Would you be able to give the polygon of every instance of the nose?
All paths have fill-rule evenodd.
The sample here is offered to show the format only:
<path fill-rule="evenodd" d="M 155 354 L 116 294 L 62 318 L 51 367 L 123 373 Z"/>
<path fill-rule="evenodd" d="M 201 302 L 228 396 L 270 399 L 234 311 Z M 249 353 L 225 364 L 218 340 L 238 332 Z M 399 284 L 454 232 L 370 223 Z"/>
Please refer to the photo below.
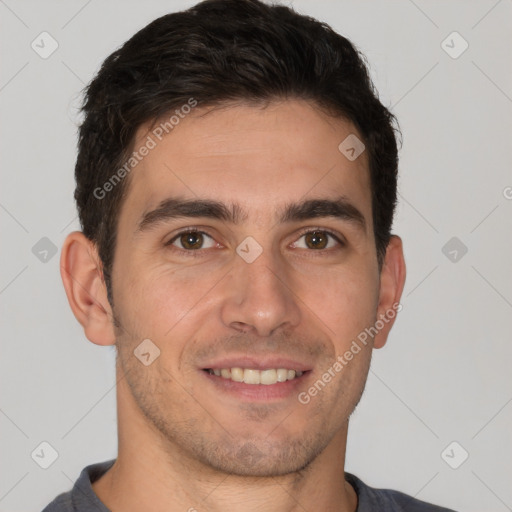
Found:
<path fill-rule="evenodd" d="M 227 326 L 240 332 L 244 332 L 266 337 L 280 329 L 289 329 L 295 327 L 300 323 L 301 313 L 298 304 L 299 299 L 295 293 L 284 262 L 269 250 L 265 250 L 253 263 L 248 263 L 240 257 L 236 257 L 232 271 L 225 282 L 225 298 L 222 305 L 221 312 L 222 323 Z"/>

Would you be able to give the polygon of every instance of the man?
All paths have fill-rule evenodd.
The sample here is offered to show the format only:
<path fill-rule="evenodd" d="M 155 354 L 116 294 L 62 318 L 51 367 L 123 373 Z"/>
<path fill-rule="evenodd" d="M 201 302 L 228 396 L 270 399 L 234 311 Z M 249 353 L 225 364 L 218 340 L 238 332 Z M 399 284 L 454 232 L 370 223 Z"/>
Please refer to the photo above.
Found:
<path fill-rule="evenodd" d="M 395 205 L 398 158 L 393 116 L 377 99 L 362 58 L 350 43 L 327 26 L 283 6 L 270 6 L 255 0 L 208 0 L 186 11 L 161 17 L 140 31 L 106 60 L 86 92 L 76 168 L 76 199 L 83 231 L 68 235 L 61 256 L 62 277 L 70 305 L 90 342 L 117 347 L 118 459 L 86 467 L 71 491 L 56 498 L 44 511 L 296 511 L 446 511 L 395 491 L 372 489 L 344 470 L 348 421 L 363 392 L 373 349 L 384 346 L 398 309 L 406 275 L 401 240 L 390 233 Z"/>

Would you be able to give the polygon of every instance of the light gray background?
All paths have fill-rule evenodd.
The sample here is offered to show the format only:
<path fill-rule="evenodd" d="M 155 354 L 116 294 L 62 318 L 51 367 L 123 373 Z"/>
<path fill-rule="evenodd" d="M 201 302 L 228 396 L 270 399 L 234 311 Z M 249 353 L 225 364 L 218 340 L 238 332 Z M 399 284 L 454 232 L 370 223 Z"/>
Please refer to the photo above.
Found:
<path fill-rule="evenodd" d="M 327 22 L 358 45 L 368 57 L 381 99 L 398 115 L 404 135 L 401 163 L 400 202 L 394 231 L 404 238 L 408 272 L 402 311 L 385 349 L 375 352 L 368 384 L 362 401 L 351 420 L 346 468 L 373 486 L 396 488 L 422 499 L 465 511 L 512 511 L 512 396 L 510 319 L 512 311 L 512 187 L 512 96 L 511 56 L 512 1 L 317 1 L 295 0 L 294 7 Z M 188 1 L 28 1 L 0 0 L 1 71 L 0 82 L 2 187 L 0 197 L 0 219 L 3 235 L 0 286 L 2 336 L 0 425 L 1 439 L 0 511 L 38 511 L 57 494 L 70 488 L 83 466 L 116 456 L 115 374 L 112 348 L 100 348 L 88 342 L 70 311 L 59 278 L 59 254 L 42 263 L 31 249 L 44 236 L 60 247 L 67 233 L 78 228 L 73 200 L 77 111 L 80 90 L 107 56 L 137 30 L 156 17 L 193 4 Z M 47 470 L 40 468 L 30 455 L 42 441 L 50 442 L 60 456 Z M 48 59 L 42 59 L 30 46 L 42 31 L 48 31 L 60 46 Z M 458 469 L 451 469 L 440 454 L 454 440 L 470 454 Z M 469 48 L 455 60 L 440 45 L 455 30 L 469 43 Z M 441 250 L 450 238 L 457 237 L 469 251 L 453 263 Z M 460 460 L 461 450 L 449 451 L 451 464 Z M 445 43 L 459 50 L 462 41 L 450 38 Z"/>

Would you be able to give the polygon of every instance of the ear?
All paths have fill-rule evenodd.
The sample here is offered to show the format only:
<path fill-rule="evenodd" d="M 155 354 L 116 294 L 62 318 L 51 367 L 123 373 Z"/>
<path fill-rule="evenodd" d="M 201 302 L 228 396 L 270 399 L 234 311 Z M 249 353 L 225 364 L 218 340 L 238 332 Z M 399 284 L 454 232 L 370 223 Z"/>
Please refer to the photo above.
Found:
<path fill-rule="evenodd" d="M 115 334 L 112 310 L 108 300 L 106 286 L 104 281 L 101 262 L 95 244 L 88 239 L 83 233 L 77 231 L 68 235 L 62 249 L 60 265 L 61 276 L 69 303 L 75 316 L 83 327 L 86 337 L 92 342 L 99 345 L 115 345 Z"/>
<path fill-rule="evenodd" d="M 383 324 L 374 338 L 374 348 L 381 348 L 385 345 L 389 333 L 394 323 L 397 314 L 401 309 L 400 300 L 405 283 L 406 269 L 403 252 L 402 241 L 398 236 L 392 235 L 387 248 L 380 275 L 380 282 L 379 301 L 377 311 L 377 321 L 379 325 Z"/>

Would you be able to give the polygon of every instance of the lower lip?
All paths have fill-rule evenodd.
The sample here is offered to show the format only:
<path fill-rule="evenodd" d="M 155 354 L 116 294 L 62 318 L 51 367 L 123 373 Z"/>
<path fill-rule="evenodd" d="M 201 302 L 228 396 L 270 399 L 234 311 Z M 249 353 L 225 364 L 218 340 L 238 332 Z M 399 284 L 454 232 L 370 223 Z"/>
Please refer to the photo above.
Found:
<path fill-rule="evenodd" d="M 213 375 L 203 370 L 201 373 L 214 385 L 221 391 L 242 400 L 266 402 L 280 400 L 298 395 L 300 388 L 304 388 L 304 382 L 311 372 L 305 371 L 302 376 L 295 379 L 268 385 L 256 384 L 249 384 L 241 382 L 237 382 L 219 376 Z"/>

